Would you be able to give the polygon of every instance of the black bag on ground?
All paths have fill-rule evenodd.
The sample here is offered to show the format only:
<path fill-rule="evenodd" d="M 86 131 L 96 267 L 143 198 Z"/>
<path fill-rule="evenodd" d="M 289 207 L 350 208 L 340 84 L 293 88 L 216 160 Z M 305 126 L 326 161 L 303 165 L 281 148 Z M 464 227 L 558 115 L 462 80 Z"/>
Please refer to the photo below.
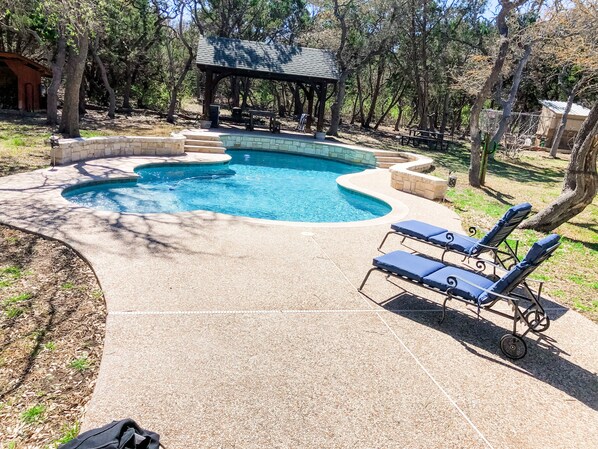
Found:
<path fill-rule="evenodd" d="M 159 449 L 159 434 L 142 429 L 131 418 L 119 421 L 115 421 L 102 427 L 90 430 L 83 433 L 69 442 L 59 446 L 58 449 Z"/>

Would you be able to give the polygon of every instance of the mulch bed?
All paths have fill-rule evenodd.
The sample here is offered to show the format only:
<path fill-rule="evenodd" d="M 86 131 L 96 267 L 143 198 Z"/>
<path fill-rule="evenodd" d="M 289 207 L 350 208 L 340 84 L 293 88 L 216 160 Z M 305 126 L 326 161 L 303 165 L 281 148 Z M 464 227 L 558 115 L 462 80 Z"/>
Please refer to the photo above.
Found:
<path fill-rule="evenodd" d="M 75 436 L 86 405 L 93 391 L 102 353 L 106 314 L 104 298 L 91 268 L 69 248 L 59 243 L 0 225 L 0 438 L 1 446 L 7 448 L 52 447 Z"/>

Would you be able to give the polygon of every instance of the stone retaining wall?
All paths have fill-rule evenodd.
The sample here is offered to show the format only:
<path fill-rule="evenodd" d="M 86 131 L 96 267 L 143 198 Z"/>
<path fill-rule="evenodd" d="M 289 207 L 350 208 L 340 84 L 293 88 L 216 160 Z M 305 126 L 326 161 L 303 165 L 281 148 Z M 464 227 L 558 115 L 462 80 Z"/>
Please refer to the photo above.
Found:
<path fill-rule="evenodd" d="M 444 199 L 447 188 L 447 181 L 431 175 L 420 173 L 432 167 L 433 163 L 432 159 L 411 153 L 403 152 L 400 155 L 408 159 L 408 162 L 397 164 L 389 168 L 391 175 L 391 186 L 398 190 L 417 195 L 431 200 L 438 199 Z"/>
<path fill-rule="evenodd" d="M 373 150 L 349 146 L 342 146 L 330 143 L 293 139 L 278 137 L 254 136 L 243 134 L 220 134 L 220 138 L 226 148 L 231 149 L 246 149 L 267 150 L 300 154 L 327 158 L 352 163 L 366 165 L 376 167 L 376 158 Z"/>
<path fill-rule="evenodd" d="M 120 136 L 102 137 L 67 139 L 59 139 L 59 147 L 53 148 L 52 153 L 55 163 L 59 165 L 98 158 L 124 156 L 155 156 L 172 156 L 184 154 L 184 146 L 185 140 L 184 136 L 162 137 Z"/>

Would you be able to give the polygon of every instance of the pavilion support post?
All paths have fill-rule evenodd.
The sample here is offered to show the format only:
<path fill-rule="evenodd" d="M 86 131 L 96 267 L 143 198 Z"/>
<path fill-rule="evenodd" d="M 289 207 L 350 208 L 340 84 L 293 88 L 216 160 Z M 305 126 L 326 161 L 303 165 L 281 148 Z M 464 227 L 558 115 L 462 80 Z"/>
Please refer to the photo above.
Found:
<path fill-rule="evenodd" d="M 240 97 L 239 78 L 236 76 L 231 76 L 230 82 L 231 84 L 231 106 L 234 107 L 239 107 L 240 101 Z"/>
<path fill-rule="evenodd" d="M 208 68 L 205 72 L 206 79 L 204 93 L 203 111 L 203 115 L 204 119 L 207 119 L 209 115 L 209 109 L 210 105 L 213 101 L 214 91 L 214 80 L 213 71 Z"/>
<path fill-rule="evenodd" d="M 306 131 L 311 132 L 313 122 L 314 104 L 314 100 L 315 88 L 314 84 L 310 84 L 309 90 L 308 93 L 308 107 L 307 112 L 308 116 L 306 126 Z"/>
<path fill-rule="evenodd" d="M 326 97 L 327 83 L 321 83 L 318 87 L 318 102 L 317 125 L 316 132 L 323 132 L 324 119 L 325 107 Z"/>

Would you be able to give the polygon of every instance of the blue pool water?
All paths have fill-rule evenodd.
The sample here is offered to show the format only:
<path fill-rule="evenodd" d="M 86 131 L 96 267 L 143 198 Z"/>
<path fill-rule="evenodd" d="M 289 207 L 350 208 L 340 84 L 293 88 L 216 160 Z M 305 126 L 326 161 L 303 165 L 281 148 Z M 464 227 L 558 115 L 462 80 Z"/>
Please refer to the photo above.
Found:
<path fill-rule="evenodd" d="M 388 204 L 370 197 L 352 192 L 339 186 L 335 180 L 341 175 L 363 171 L 365 167 L 312 157 L 260 151 L 228 150 L 232 158 L 229 164 L 213 165 L 174 164 L 139 167 L 135 172 L 141 177 L 136 181 L 102 183 L 67 190 L 62 194 L 69 200 L 84 206 L 103 210 L 138 213 L 172 213 L 194 210 L 204 210 L 234 215 L 265 219 L 305 222 L 342 222 L 372 219 L 386 215 L 391 209 Z"/>

